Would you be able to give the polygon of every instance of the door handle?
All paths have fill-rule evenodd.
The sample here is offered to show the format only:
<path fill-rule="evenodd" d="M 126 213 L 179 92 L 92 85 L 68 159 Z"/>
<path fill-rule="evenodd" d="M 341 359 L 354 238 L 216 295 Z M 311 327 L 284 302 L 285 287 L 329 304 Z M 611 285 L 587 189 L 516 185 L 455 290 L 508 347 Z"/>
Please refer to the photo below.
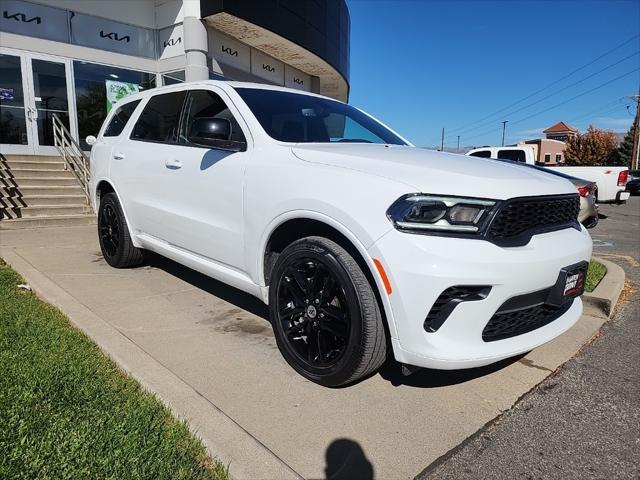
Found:
<path fill-rule="evenodd" d="M 123 160 L 125 159 L 125 155 L 124 154 L 120 152 L 117 152 L 113 154 L 113 159 L 116 160 Z"/>
<path fill-rule="evenodd" d="M 30 121 L 34 121 L 38 118 L 37 109 L 30 107 L 26 107 L 27 119 Z"/>
<path fill-rule="evenodd" d="M 180 169 L 183 165 L 181 161 L 176 159 L 165 160 L 165 165 L 168 169 L 177 170 L 175 169 Z"/>

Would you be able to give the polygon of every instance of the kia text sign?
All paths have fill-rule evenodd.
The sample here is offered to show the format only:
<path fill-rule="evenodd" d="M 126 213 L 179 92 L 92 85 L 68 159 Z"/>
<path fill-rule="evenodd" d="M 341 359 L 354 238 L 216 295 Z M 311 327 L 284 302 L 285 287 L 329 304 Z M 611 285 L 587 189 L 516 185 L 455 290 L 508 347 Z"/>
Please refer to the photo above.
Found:
<path fill-rule="evenodd" d="M 208 30 L 209 39 L 209 53 L 214 57 L 217 62 L 233 67 L 246 72 L 250 72 L 250 47 L 215 30 Z"/>
<path fill-rule="evenodd" d="M 184 54 L 184 36 L 183 27 L 181 24 L 169 27 L 158 31 L 158 45 L 157 50 L 159 54 L 159 59 L 164 59 L 179 56 Z"/>
<path fill-rule="evenodd" d="M 69 41 L 67 22 L 67 12 L 66 10 L 15 0 L 3 0 L 0 3 L 0 31 L 8 32 L 33 37 L 37 37 L 55 41 L 65 42 Z"/>
<path fill-rule="evenodd" d="M 281 62 L 255 49 L 252 49 L 251 54 L 251 73 L 273 83 L 280 85 L 284 85 L 284 64 Z"/>
<path fill-rule="evenodd" d="M 147 29 L 75 12 L 70 12 L 71 42 L 80 45 L 136 56 L 151 58 L 155 58 L 155 31 Z"/>
<path fill-rule="evenodd" d="M 284 85 L 287 87 L 307 91 L 311 91 L 311 77 L 301 71 L 287 65 L 285 65 L 285 81 Z"/>

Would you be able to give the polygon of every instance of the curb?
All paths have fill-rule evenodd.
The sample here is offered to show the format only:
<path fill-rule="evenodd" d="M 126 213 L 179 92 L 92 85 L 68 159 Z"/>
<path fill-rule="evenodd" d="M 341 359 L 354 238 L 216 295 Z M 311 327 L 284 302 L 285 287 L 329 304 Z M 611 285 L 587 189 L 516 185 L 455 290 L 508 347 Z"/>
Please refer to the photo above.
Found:
<path fill-rule="evenodd" d="M 601 263 L 608 269 L 605 275 L 596 287 L 592 293 L 585 292 L 582 297 L 585 306 L 589 306 L 601 312 L 607 318 L 611 317 L 624 286 L 625 280 L 625 272 L 620 266 L 610 261 L 597 257 L 591 258 Z"/>
<path fill-rule="evenodd" d="M 159 362 L 124 334 L 110 325 L 35 268 L 14 249 L 0 247 L 0 255 L 10 267 L 19 273 L 32 288 L 38 297 L 61 310 L 69 321 L 95 342 L 105 355 L 111 359 L 123 370 L 137 381 L 170 409 L 174 416 L 180 420 L 186 420 L 191 431 L 202 440 L 210 455 L 230 467 L 232 479 L 272 478 L 298 480 L 302 477 L 249 432 L 195 389 Z"/>

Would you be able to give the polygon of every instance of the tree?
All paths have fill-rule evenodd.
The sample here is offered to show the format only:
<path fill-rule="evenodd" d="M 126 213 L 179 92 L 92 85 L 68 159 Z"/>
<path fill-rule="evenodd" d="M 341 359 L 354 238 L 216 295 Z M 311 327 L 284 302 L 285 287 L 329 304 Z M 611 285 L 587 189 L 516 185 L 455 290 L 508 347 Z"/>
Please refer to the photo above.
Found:
<path fill-rule="evenodd" d="M 635 134 L 635 122 L 634 122 L 625 136 L 623 140 L 618 149 L 618 161 L 617 165 L 631 167 L 632 161 L 633 145 Z"/>
<path fill-rule="evenodd" d="M 589 125 L 586 133 L 582 134 L 578 133 L 574 138 L 570 138 L 566 143 L 564 154 L 566 165 L 583 166 L 597 166 L 612 165 L 616 163 L 618 154 L 617 145 L 617 140 L 614 132 L 601 130 Z"/>

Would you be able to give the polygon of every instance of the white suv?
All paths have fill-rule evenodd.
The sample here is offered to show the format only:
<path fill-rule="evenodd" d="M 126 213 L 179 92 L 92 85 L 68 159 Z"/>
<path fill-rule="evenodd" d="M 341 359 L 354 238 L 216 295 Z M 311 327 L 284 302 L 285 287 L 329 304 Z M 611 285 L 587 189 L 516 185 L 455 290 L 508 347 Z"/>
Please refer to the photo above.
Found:
<path fill-rule="evenodd" d="M 443 369 L 473 368 L 525 352 L 558 336 L 579 320 L 586 265 L 591 253 L 591 238 L 577 221 L 579 197 L 568 180 L 503 162 L 435 152 L 415 147 L 385 125 L 352 106 L 324 97 L 279 87 L 231 82 L 205 81 L 149 90 L 122 100 L 106 120 L 91 151 L 92 186 L 102 252 L 109 265 L 120 268 L 141 264 L 144 250 L 151 250 L 268 302 L 275 338 L 286 361 L 306 378 L 326 386 L 341 386 L 377 371 L 391 349 L 396 360 L 406 365 Z"/>

